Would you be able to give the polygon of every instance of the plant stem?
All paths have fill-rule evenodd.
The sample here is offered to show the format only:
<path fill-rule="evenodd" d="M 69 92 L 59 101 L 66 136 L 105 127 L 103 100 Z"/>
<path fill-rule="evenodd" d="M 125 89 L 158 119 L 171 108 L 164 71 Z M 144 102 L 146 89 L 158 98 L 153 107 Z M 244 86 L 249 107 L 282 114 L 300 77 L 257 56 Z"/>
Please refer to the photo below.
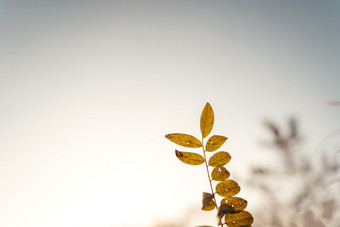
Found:
<path fill-rule="evenodd" d="M 211 179 L 208 167 L 208 165 L 206 157 L 206 152 L 205 147 L 203 141 L 204 138 L 202 136 L 202 147 L 204 156 L 204 160 L 206 168 L 209 181 L 211 192 L 212 196 L 213 194 L 213 199 L 215 203 L 215 207 L 216 207 L 218 213 L 218 208 L 219 208 L 217 204 L 217 202 L 215 196 L 215 195 L 212 184 L 212 179 Z M 221 225 L 223 227 L 222 221 L 220 217 L 220 223 L 222 223 L 218 225 Z"/>

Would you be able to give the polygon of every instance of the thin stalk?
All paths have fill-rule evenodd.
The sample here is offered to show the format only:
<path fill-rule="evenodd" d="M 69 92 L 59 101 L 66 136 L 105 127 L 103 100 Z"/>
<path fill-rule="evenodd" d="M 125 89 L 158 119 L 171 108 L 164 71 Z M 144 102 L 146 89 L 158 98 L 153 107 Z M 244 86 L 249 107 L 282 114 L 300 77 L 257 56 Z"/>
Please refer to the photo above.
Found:
<path fill-rule="evenodd" d="M 211 192 L 212 196 L 213 194 L 213 199 L 215 203 L 215 207 L 216 207 L 218 213 L 218 208 L 219 208 L 217 204 L 217 199 L 216 201 L 215 195 L 212 184 L 212 179 L 211 179 L 208 167 L 208 165 L 206 157 L 206 152 L 205 147 L 203 141 L 203 136 L 202 139 L 202 146 L 204 158 L 204 160 L 206 168 L 209 181 Z M 219 224 L 223 227 L 222 220 L 220 217 L 220 223 L 222 224 Z"/>

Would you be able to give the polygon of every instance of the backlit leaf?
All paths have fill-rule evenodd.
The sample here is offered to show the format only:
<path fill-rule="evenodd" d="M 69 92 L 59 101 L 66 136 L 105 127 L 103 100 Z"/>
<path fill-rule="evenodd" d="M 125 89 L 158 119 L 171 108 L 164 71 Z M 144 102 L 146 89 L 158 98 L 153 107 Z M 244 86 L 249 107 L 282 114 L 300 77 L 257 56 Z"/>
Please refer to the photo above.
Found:
<path fill-rule="evenodd" d="M 240 211 L 242 212 L 231 214 L 226 214 L 225 216 L 225 220 L 226 224 L 230 227 L 243 226 L 250 226 L 253 222 L 254 220 L 252 216 L 249 212 L 245 211 Z"/>
<path fill-rule="evenodd" d="M 211 174 L 212 179 L 216 181 L 223 181 L 229 178 L 230 174 L 225 167 L 221 166 L 218 166 L 214 168 Z"/>
<path fill-rule="evenodd" d="M 179 133 L 173 133 L 171 134 L 167 134 L 165 137 L 171 141 L 181 146 L 192 148 L 198 148 L 202 146 L 202 144 L 198 139 L 193 136 L 187 134 Z"/>
<path fill-rule="evenodd" d="M 202 207 L 201 209 L 205 211 L 209 211 L 213 210 L 216 206 L 214 201 L 212 199 L 207 205 L 203 206 Z"/>
<path fill-rule="evenodd" d="M 222 152 L 218 152 L 213 155 L 209 160 L 209 165 L 213 167 L 222 166 L 228 163 L 231 159 L 231 157 L 229 153 L 228 152 L 220 151 Z"/>
<path fill-rule="evenodd" d="M 226 180 L 221 182 L 216 185 L 216 193 L 221 196 L 226 197 L 230 197 L 237 194 L 240 190 L 240 186 L 235 181 L 231 180 Z"/>
<path fill-rule="evenodd" d="M 202 210 L 208 211 L 213 210 L 216 206 L 213 200 L 214 196 L 213 195 L 209 193 L 203 192 L 202 206 Z"/>
<path fill-rule="evenodd" d="M 207 103 L 204 108 L 201 115 L 200 123 L 201 133 L 203 137 L 204 138 L 209 135 L 213 127 L 214 121 L 214 113 L 210 104 L 208 103 Z"/>
<path fill-rule="evenodd" d="M 219 207 L 217 216 L 220 220 L 224 215 L 231 213 L 234 213 L 234 209 L 231 207 L 225 204 L 223 205 L 222 205 Z"/>
<path fill-rule="evenodd" d="M 221 205 L 227 205 L 231 207 L 236 211 L 241 211 L 245 209 L 247 205 L 247 201 L 241 198 L 237 197 L 227 197 L 229 198 L 225 198 L 221 201 Z"/>
<path fill-rule="evenodd" d="M 206 151 L 207 151 L 211 152 L 216 150 L 222 146 L 227 139 L 228 138 L 223 136 L 217 135 L 213 135 L 215 136 L 210 137 L 206 144 Z"/>
<path fill-rule="evenodd" d="M 210 203 L 210 201 L 212 201 L 214 197 L 212 194 L 205 192 L 203 192 L 203 196 L 202 201 L 203 206 L 204 206 Z"/>
<path fill-rule="evenodd" d="M 196 153 L 188 152 L 183 152 L 176 150 L 176 155 L 179 160 L 187 164 L 194 165 L 199 165 L 204 163 L 204 157 Z"/>

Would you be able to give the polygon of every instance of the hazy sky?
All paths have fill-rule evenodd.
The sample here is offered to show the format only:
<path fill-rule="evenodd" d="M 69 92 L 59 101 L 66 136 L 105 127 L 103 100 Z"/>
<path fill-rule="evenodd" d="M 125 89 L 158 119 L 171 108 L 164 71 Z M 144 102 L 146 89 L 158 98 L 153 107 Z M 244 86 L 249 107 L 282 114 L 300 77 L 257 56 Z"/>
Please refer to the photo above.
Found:
<path fill-rule="evenodd" d="M 277 1 L 91 1 L 30 1 L 0 0 L 0 226 L 16 227 L 29 226 L 39 227 L 70 226 L 148 226 L 155 217 L 172 218 L 193 204 L 200 210 L 201 192 L 210 190 L 204 168 L 187 166 L 177 160 L 173 150 L 180 148 L 163 138 L 166 133 L 185 132 L 199 137 L 199 118 L 205 103 L 209 100 L 215 112 L 215 127 L 212 132 L 230 137 L 224 148 L 233 156 L 230 166 L 232 177 L 245 177 L 250 165 L 272 162 L 269 156 L 263 155 L 260 143 L 268 137 L 261 124 L 264 118 L 273 119 L 283 124 L 291 114 L 298 118 L 305 141 L 312 150 L 325 135 L 340 127 L 340 107 L 326 105 L 330 101 L 340 101 L 340 2 L 335 0 Z M 251 201 L 241 183 L 241 197 L 247 198 L 251 210 Z"/>

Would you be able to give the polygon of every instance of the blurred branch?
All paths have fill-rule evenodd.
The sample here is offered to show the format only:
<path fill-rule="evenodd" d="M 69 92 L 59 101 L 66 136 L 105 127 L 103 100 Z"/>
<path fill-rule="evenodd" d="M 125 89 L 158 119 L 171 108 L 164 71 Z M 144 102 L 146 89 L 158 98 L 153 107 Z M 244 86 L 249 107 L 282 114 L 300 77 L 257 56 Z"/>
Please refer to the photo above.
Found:
<path fill-rule="evenodd" d="M 293 156 L 294 155 L 293 153 L 294 145 L 298 144 L 301 140 L 301 138 L 298 131 L 297 122 L 295 118 L 291 117 L 288 122 L 288 132 L 284 134 L 283 135 L 282 131 L 274 122 L 267 120 L 264 121 L 264 126 L 268 129 L 271 134 L 273 139 L 272 140 L 272 141 L 268 143 L 273 146 L 276 150 L 280 152 L 285 164 L 286 171 L 290 172 L 295 171 L 296 167 Z"/>
<path fill-rule="evenodd" d="M 284 165 L 282 170 L 276 168 L 272 169 L 264 166 L 253 168 L 248 183 L 262 193 L 264 203 L 262 206 L 266 205 L 267 212 L 259 212 L 254 215 L 258 225 L 263 226 L 286 227 L 284 226 L 323 227 L 327 222 L 330 226 L 340 220 L 336 213 L 340 205 L 340 197 L 335 194 L 331 189 L 331 182 L 335 188 L 334 182 L 339 184 L 340 164 L 336 156 L 340 152 L 327 152 L 320 149 L 314 152 L 308 154 L 303 152 L 301 148 L 301 138 L 297 120 L 293 117 L 288 120 L 287 128 L 284 130 L 272 121 L 268 120 L 264 121 L 264 125 L 271 135 L 271 140 L 265 144 L 272 146 L 279 154 Z M 340 135 L 340 129 L 337 129 L 322 140 L 323 145 L 331 138 Z"/>

